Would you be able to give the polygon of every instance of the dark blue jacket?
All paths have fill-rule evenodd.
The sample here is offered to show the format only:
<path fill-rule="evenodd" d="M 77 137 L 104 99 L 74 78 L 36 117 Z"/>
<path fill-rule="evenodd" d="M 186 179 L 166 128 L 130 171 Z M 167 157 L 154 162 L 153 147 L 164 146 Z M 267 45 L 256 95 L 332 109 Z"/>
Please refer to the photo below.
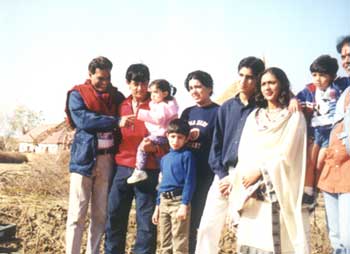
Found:
<path fill-rule="evenodd" d="M 88 110 L 80 94 L 76 91 L 73 91 L 68 94 L 68 110 L 70 111 L 70 115 L 76 127 L 76 130 L 71 148 L 70 172 L 78 173 L 85 176 L 92 176 L 92 169 L 95 163 L 97 154 L 97 132 L 113 131 L 118 127 L 119 119 L 117 116 L 112 116 L 102 115 Z M 122 101 L 125 97 L 119 92 L 120 99 L 118 101 Z"/>
<path fill-rule="evenodd" d="M 243 128 L 247 117 L 255 107 L 254 97 L 249 101 L 248 105 L 245 105 L 240 101 L 239 96 L 237 96 L 227 101 L 219 108 L 216 121 L 211 148 L 209 156 L 209 164 L 214 173 L 219 176 L 220 179 L 228 175 L 228 169 L 230 166 L 235 167 L 238 161 L 238 148 Z"/>

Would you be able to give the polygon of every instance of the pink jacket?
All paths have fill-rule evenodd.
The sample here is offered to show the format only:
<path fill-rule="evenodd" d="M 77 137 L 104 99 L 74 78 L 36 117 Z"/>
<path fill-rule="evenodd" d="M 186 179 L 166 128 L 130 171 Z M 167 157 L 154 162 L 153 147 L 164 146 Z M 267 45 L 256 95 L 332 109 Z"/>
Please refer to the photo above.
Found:
<path fill-rule="evenodd" d="M 169 122 L 174 119 L 178 117 L 178 105 L 174 97 L 174 99 L 167 102 L 162 102 L 158 103 L 150 102 L 149 103 L 150 110 L 139 109 L 137 115 L 137 119 L 145 122 L 145 125 L 150 135 L 155 136 L 164 136 L 166 132 Z"/>

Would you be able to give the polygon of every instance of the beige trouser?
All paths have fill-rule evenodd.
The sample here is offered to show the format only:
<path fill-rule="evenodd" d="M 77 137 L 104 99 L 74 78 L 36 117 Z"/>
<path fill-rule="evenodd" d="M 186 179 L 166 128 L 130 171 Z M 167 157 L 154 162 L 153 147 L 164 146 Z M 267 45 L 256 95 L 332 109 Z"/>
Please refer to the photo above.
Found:
<path fill-rule="evenodd" d="M 66 254 L 80 254 L 80 250 L 83 232 L 84 232 L 85 219 L 90 201 L 91 216 L 88 234 L 86 254 L 99 254 L 100 242 L 105 230 L 105 225 L 107 210 L 107 205 L 109 185 L 110 180 L 113 170 L 114 161 L 112 155 L 107 154 L 105 155 L 98 155 L 96 159 L 96 163 L 93 169 L 92 177 L 88 177 L 75 173 L 71 173 L 70 178 L 70 185 L 69 204 L 66 229 Z"/>
<path fill-rule="evenodd" d="M 172 199 L 166 199 L 161 196 L 160 207 L 159 223 L 160 239 L 160 254 L 189 254 L 188 246 L 189 247 L 188 239 L 189 240 L 190 214 L 190 208 L 188 211 L 186 220 L 180 221 L 176 219 L 176 214 L 181 204 L 182 196 L 178 196 Z"/>

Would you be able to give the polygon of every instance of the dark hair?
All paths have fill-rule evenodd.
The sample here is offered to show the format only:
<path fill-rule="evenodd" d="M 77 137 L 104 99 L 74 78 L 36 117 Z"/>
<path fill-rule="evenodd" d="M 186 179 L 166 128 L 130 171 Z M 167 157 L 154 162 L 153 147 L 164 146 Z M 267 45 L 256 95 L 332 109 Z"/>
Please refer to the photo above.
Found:
<path fill-rule="evenodd" d="M 97 68 L 103 70 L 111 70 L 113 66 L 112 62 L 107 58 L 102 56 L 100 56 L 98 57 L 93 59 L 89 64 L 88 69 L 91 74 L 95 74 L 95 72 Z"/>
<path fill-rule="evenodd" d="M 164 98 L 166 101 L 173 100 L 174 98 L 173 96 L 175 95 L 177 90 L 176 87 L 172 86 L 167 80 L 163 79 L 158 79 L 153 81 L 152 81 L 150 85 L 148 86 L 150 87 L 154 86 L 158 89 L 163 92 L 168 92 L 168 96 Z"/>
<path fill-rule="evenodd" d="M 252 56 L 248 57 L 247 57 L 241 60 L 238 66 L 238 72 L 244 67 L 248 68 L 252 70 L 254 76 L 256 77 L 260 76 L 258 75 L 265 70 L 265 66 L 264 62 L 260 59 Z"/>
<path fill-rule="evenodd" d="M 190 132 L 190 127 L 187 121 L 178 118 L 176 119 L 171 120 L 167 128 L 167 132 L 168 134 L 173 133 L 182 134 L 188 137 Z"/>
<path fill-rule="evenodd" d="M 340 37 L 337 42 L 336 48 L 339 54 L 340 52 L 341 54 L 341 51 L 343 47 L 345 44 L 349 44 L 350 47 L 350 35 L 348 35 L 346 36 Z"/>
<path fill-rule="evenodd" d="M 195 71 L 194 71 L 188 74 L 185 80 L 184 85 L 185 83 L 185 87 L 189 92 L 189 82 L 192 78 L 193 79 L 200 81 L 202 85 L 208 88 L 213 88 L 213 80 L 210 74 L 206 72 L 199 70 Z M 212 95 L 213 91 L 211 91 L 210 95 Z"/>
<path fill-rule="evenodd" d="M 150 73 L 148 68 L 146 65 L 139 63 L 141 64 L 133 64 L 129 66 L 126 72 L 126 75 L 125 75 L 127 82 L 131 82 L 131 80 L 138 82 L 148 82 L 150 79 Z"/>
<path fill-rule="evenodd" d="M 327 74 L 335 78 L 338 70 L 338 66 L 337 59 L 332 57 L 328 55 L 321 55 L 313 61 L 313 62 L 310 66 L 310 71 L 311 73 L 316 72 Z"/>
<path fill-rule="evenodd" d="M 267 69 L 259 75 L 259 80 L 258 78 L 257 86 L 256 103 L 258 107 L 265 108 L 267 107 L 267 101 L 264 97 L 261 91 L 261 80 L 263 76 L 267 73 L 269 73 L 273 75 L 278 81 L 280 92 L 278 100 L 281 105 L 283 106 L 287 106 L 289 105 L 290 97 L 290 83 L 287 76 L 283 70 L 279 68 L 275 67 L 272 67 Z"/>

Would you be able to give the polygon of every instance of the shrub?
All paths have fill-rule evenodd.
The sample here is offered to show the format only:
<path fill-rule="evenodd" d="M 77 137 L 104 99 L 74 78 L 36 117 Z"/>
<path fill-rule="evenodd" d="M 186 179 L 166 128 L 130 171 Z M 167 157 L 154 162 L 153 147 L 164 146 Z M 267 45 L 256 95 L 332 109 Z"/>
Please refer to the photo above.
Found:
<path fill-rule="evenodd" d="M 16 152 L 0 152 L 0 163 L 19 163 L 28 162 L 28 159 L 26 155 Z"/>

